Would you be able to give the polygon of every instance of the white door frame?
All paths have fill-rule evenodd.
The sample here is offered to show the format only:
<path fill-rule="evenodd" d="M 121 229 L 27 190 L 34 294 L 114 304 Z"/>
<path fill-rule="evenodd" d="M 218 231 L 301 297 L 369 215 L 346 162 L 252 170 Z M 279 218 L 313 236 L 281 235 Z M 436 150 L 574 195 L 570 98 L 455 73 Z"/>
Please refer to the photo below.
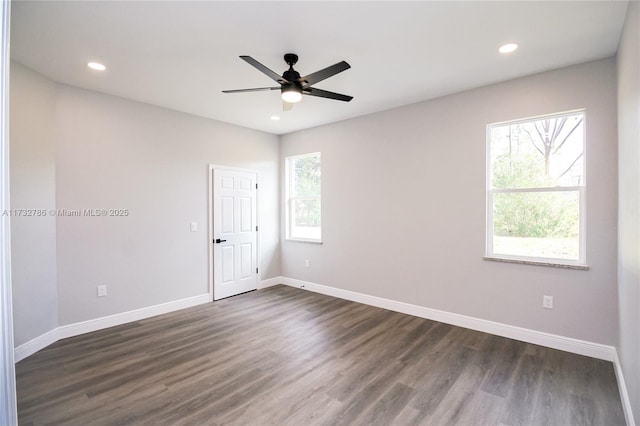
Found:
<path fill-rule="evenodd" d="M 17 425 L 17 414 L 15 380 L 14 351 L 10 257 L 11 248 L 10 243 L 10 216 L 2 216 L 0 224 L 0 334 L 0 424 L 7 425 Z M 0 7 L 0 76 L 0 209 L 5 210 L 10 208 L 9 193 L 9 70 L 10 57 L 9 53 L 10 1 L 2 0 Z"/>
<path fill-rule="evenodd" d="M 213 220 L 213 198 L 214 194 L 213 179 L 213 174 L 215 169 L 250 173 L 256 173 L 256 183 L 259 184 L 260 179 L 260 175 L 259 171 L 252 169 L 248 169 L 222 165 L 216 164 L 209 164 L 207 176 L 208 182 L 208 254 L 209 297 L 209 301 L 213 303 L 214 291 L 214 250 L 213 241 L 214 237 Z M 256 190 L 256 224 L 258 227 L 256 242 L 256 264 L 258 269 L 258 273 L 256 279 L 259 286 L 262 269 L 260 262 L 261 255 L 260 250 L 261 231 L 260 224 L 260 207 L 259 203 L 260 195 L 260 191 Z"/>

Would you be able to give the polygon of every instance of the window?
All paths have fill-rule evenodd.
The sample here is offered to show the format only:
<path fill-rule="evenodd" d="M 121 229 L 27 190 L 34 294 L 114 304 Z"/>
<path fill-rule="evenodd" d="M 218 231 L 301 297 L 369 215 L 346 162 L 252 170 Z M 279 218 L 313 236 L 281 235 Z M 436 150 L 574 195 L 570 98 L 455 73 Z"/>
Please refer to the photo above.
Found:
<path fill-rule="evenodd" d="M 286 158 L 286 188 L 287 192 L 286 225 L 286 239 L 315 242 L 321 242 L 321 153 L 315 153 Z"/>
<path fill-rule="evenodd" d="M 585 265 L 585 180 L 584 141 L 585 115 L 584 110 L 504 123 L 487 125 L 487 257 L 568 265 Z"/>

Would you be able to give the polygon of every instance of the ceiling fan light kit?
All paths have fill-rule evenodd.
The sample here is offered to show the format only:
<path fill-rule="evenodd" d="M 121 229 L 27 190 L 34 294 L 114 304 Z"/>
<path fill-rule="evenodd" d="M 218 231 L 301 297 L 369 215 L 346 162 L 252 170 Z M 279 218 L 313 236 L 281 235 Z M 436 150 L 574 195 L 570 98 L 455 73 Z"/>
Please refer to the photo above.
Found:
<path fill-rule="evenodd" d="M 286 111 L 291 110 L 293 104 L 299 102 L 302 98 L 303 94 L 307 95 L 348 102 L 352 100 L 352 96 L 331 92 L 311 87 L 312 85 L 335 75 L 350 68 L 350 66 L 347 62 L 343 61 L 306 76 L 302 76 L 292 67 L 298 62 L 298 56 L 292 53 L 288 53 L 284 55 L 285 62 L 289 65 L 289 69 L 284 72 L 281 76 L 249 56 L 241 56 L 239 57 L 281 85 L 279 87 L 268 87 L 247 89 L 225 90 L 222 93 L 238 93 L 247 92 L 280 90 L 282 99 L 284 103 L 283 109 Z"/>
<path fill-rule="evenodd" d="M 302 98 L 302 89 L 294 85 L 290 85 L 281 89 L 281 96 L 283 101 L 290 103 L 295 103 L 299 102 Z"/>

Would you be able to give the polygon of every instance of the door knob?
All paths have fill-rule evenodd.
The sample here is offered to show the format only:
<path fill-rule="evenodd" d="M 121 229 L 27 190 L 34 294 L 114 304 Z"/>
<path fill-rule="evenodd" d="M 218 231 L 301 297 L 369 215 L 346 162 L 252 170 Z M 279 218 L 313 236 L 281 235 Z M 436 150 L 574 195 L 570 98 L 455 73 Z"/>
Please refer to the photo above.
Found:
<path fill-rule="evenodd" d="M 219 244 L 220 243 L 228 241 L 226 240 L 220 239 L 216 239 L 214 242 Z"/>

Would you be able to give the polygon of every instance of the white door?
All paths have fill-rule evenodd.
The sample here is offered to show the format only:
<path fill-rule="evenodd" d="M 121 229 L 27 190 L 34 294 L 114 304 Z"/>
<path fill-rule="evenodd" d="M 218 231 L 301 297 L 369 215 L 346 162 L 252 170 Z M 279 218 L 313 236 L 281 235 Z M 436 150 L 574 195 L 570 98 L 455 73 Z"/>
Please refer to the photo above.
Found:
<path fill-rule="evenodd" d="M 257 173 L 215 168 L 213 175 L 213 286 L 214 300 L 257 289 L 257 240 L 256 209 Z"/>

